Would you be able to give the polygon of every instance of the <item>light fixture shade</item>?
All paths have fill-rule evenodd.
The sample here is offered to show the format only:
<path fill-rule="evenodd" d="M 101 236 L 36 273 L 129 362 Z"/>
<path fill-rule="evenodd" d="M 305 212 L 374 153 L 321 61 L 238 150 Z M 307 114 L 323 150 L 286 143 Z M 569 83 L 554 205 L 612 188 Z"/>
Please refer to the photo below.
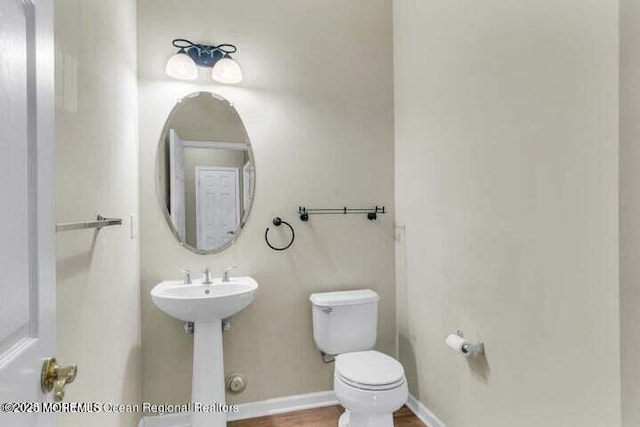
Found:
<path fill-rule="evenodd" d="M 231 58 L 228 56 L 217 61 L 212 70 L 212 79 L 218 82 L 228 84 L 235 84 L 240 83 L 243 79 L 242 71 L 239 65 Z"/>
<path fill-rule="evenodd" d="M 182 48 L 178 53 L 174 54 L 167 62 L 165 70 L 166 74 L 174 78 L 182 80 L 195 80 L 198 76 L 198 71 L 195 63 Z"/>

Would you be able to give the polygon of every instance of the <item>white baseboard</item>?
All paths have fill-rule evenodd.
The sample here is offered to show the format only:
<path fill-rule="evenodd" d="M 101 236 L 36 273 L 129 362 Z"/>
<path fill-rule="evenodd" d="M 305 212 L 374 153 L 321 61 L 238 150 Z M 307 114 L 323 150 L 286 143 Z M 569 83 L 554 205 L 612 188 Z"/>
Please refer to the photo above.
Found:
<path fill-rule="evenodd" d="M 228 421 L 233 421 L 279 414 L 335 405 L 339 403 L 335 397 L 333 391 L 322 392 L 291 396 L 241 404 L 238 412 L 228 414 Z M 190 427 L 190 415 L 185 413 L 157 416 L 143 417 L 137 427 Z M 406 405 L 427 427 L 447 427 L 444 423 L 432 412 L 414 397 L 410 395 Z"/>
<path fill-rule="evenodd" d="M 149 416 L 141 418 L 138 427 L 190 427 L 191 423 L 190 414 L 186 413 L 177 413 L 173 414 L 169 414 L 156 416 Z"/>
<path fill-rule="evenodd" d="M 233 421 L 291 412 L 335 405 L 339 404 L 333 391 L 320 392 L 300 395 L 296 395 L 255 402 L 240 404 L 238 412 L 229 414 L 228 421 Z"/>
<path fill-rule="evenodd" d="M 228 421 L 233 421 L 272 415 L 335 405 L 339 404 L 332 391 L 321 392 L 270 399 L 262 401 L 246 403 L 238 405 L 239 409 L 238 413 L 228 413 Z M 138 427 L 190 427 L 190 415 L 187 413 L 180 413 L 155 416 L 143 417 L 140 421 Z"/>
<path fill-rule="evenodd" d="M 429 427 L 446 427 L 446 425 L 432 412 L 427 408 L 418 400 L 414 396 L 410 395 L 407 402 L 407 406 L 423 423 Z"/>

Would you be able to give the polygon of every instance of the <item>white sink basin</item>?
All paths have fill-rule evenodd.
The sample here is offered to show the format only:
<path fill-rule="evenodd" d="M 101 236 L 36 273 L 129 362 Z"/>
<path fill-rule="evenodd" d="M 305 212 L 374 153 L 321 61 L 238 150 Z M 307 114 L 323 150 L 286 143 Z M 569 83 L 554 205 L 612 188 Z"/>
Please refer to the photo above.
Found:
<path fill-rule="evenodd" d="M 237 313 L 246 307 L 253 301 L 258 284 L 252 277 L 233 277 L 227 282 L 223 282 L 219 279 L 214 279 L 212 284 L 195 283 L 187 286 L 180 281 L 169 281 L 161 282 L 152 289 L 151 296 L 156 306 L 170 316 L 183 321 L 204 322 L 224 319 Z"/>
<path fill-rule="evenodd" d="M 188 286 L 179 281 L 167 281 L 159 283 L 151 291 L 152 299 L 158 308 L 174 318 L 184 321 L 195 322 L 193 361 L 192 390 L 192 401 L 209 407 L 225 404 L 225 396 L 222 327 L 222 320 L 239 312 L 253 301 L 258 284 L 252 277 L 234 277 L 223 283 L 221 279 L 214 279 L 212 284 L 203 284 L 199 281 Z M 193 411 L 191 415 L 191 427 L 227 427 L 227 417 L 225 413 L 217 411 Z"/>

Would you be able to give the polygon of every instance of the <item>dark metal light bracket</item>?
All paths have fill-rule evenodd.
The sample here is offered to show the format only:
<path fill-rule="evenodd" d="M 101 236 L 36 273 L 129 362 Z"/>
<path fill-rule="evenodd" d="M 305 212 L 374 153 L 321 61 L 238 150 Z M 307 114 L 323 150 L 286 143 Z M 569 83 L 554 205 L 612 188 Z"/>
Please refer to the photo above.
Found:
<path fill-rule="evenodd" d="M 235 53 L 237 50 L 236 46 L 231 44 L 210 45 L 202 44 L 197 44 L 185 39 L 175 39 L 172 41 L 173 46 L 183 51 L 195 62 L 197 66 L 211 68 L 221 59 L 225 57 L 231 57 L 230 54 Z"/>

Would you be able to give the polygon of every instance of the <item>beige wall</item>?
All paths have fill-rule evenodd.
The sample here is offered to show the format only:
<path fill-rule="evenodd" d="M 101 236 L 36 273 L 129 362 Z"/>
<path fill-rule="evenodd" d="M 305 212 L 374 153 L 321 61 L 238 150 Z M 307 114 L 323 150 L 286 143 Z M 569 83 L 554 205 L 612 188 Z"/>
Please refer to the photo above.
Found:
<path fill-rule="evenodd" d="M 621 0 L 621 27 L 620 140 L 620 285 L 622 353 L 623 427 L 634 427 L 640 425 L 640 359 L 638 355 L 640 348 L 640 335 L 637 330 L 640 320 L 640 194 L 639 186 L 640 180 L 640 53 L 638 49 L 640 38 L 640 3 L 636 0 Z"/>
<path fill-rule="evenodd" d="M 58 360 L 63 363 L 78 363 L 79 371 L 76 381 L 68 387 L 66 401 L 136 403 L 140 401 L 140 327 L 139 250 L 138 239 L 130 239 L 129 216 L 138 212 L 138 156 L 136 84 L 136 2 L 125 0 L 91 2 L 76 0 L 57 0 L 56 5 L 56 61 L 57 217 L 58 222 L 88 220 L 99 214 L 124 218 L 126 226 L 105 229 L 97 233 L 90 231 L 76 231 L 57 234 L 57 268 Z M 102 413 L 92 415 L 60 414 L 59 426 L 132 427 L 137 426 L 138 414 L 117 414 Z"/>
<path fill-rule="evenodd" d="M 253 305 L 232 319 L 233 329 L 224 335 L 226 372 L 242 372 L 249 378 L 248 390 L 230 401 L 250 401 L 331 389 L 332 365 L 323 364 L 313 342 L 308 294 L 318 291 L 369 287 L 381 293 L 378 349 L 394 352 L 395 330 L 393 214 L 393 107 L 391 2 L 387 0 L 264 1 L 254 0 L 224 1 L 187 0 L 179 3 L 167 0 L 140 0 L 138 9 L 139 37 L 141 252 L 143 329 L 143 397 L 149 401 L 186 401 L 190 398 L 192 338 L 182 333 L 182 324 L 157 310 L 149 298 L 149 291 L 159 281 L 180 277 L 179 267 L 191 267 L 197 275 L 208 266 L 218 275 L 227 264 L 240 266 L 234 274 L 253 275 L 261 285 Z M 232 101 L 243 119 L 254 150 L 257 176 L 256 199 L 244 232 L 234 246 L 219 255 L 197 256 L 179 247 L 166 226 L 156 198 L 154 166 L 158 140 L 166 118 L 178 97 L 199 90 L 211 90 Z M 236 58 L 243 68 L 245 81 L 237 87 L 214 85 L 204 71 L 194 84 L 170 80 L 164 73 L 165 62 L 172 53 L 171 42 L 177 36 L 201 42 L 234 43 L 240 48 Z M 300 204 L 312 207 L 387 205 L 392 213 L 373 223 L 362 216 L 314 217 L 305 225 L 295 215 Z M 278 254 L 267 247 L 262 236 L 276 214 L 293 223 L 298 238 L 290 250 Z M 279 244 L 280 230 L 272 230 L 273 241 Z"/>
<path fill-rule="evenodd" d="M 400 357 L 410 376 L 412 392 L 450 427 L 464 427 L 620 425 L 619 318 L 618 285 L 618 3 L 595 0 L 490 1 L 400 0 L 394 2 L 396 140 L 396 207 L 401 239 L 397 249 L 398 279 L 397 307 Z M 469 338 L 485 341 L 487 357 L 468 362 L 443 346 L 446 335 L 460 328 Z"/>
<path fill-rule="evenodd" d="M 225 101 L 213 97 L 207 94 L 185 94 L 190 96 L 184 98 L 179 106 L 173 112 L 171 119 L 171 128 L 177 131 L 182 140 L 228 142 L 246 143 L 246 132 L 236 110 Z"/>

